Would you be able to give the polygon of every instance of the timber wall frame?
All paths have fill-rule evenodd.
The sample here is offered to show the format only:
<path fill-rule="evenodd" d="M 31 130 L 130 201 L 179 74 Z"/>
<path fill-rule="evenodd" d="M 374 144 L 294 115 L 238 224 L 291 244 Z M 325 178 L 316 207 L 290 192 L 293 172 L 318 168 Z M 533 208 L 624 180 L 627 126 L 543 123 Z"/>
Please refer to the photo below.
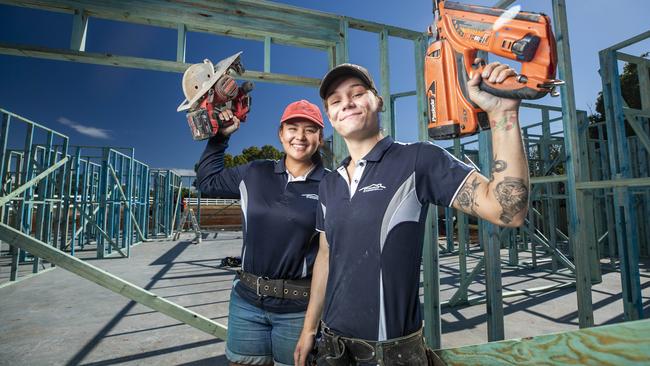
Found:
<path fill-rule="evenodd" d="M 330 67 L 348 60 L 348 30 L 353 29 L 377 33 L 380 50 L 381 95 L 389 102 L 382 121 L 387 134 L 395 134 L 394 100 L 401 97 L 417 96 L 419 138 L 428 140 L 426 128 L 427 114 L 423 73 L 416 72 L 415 91 L 391 94 L 389 82 L 388 37 L 404 38 L 414 43 L 416 70 L 423 70 L 424 54 L 428 39 L 423 33 L 356 19 L 262 1 L 244 0 L 236 2 L 216 1 L 190 1 L 183 3 L 136 1 L 32 1 L 0 0 L 0 3 L 72 14 L 72 35 L 69 50 L 0 43 L 0 53 L 4 54 L 182 73 L 188 66 L 185 62 L 186 32 L 202 32 L 264 42 L 264 71 L 246 71 L 242 79 L 317 87 L 319 79 L 271 73 L 271 44 L 275 43 L 327 51 Z M 605 99 L 608 108 L 607 129 L 610 171 L 599 177 L 590 177 L 588 160 L 586 115 L 575 108 L 572 73 L 565 0 L 551 0 L 559 60 L 559 78 L 567 82 L 561 89 L 563 136 L 556 136 L 548 130 L 543 132 L 540 146 L 544 168 L 552 169 L 553 161 L 546 160 L 547 148 L 563 139 L 565 175 L 560 176 L 532 178 L 533 187 L 563 182 L 565 191 L 567 231 L 566 238 L 552 229 L 548 234 L 548 242 L 567 241 L 575 260 L 574 269 L 580 327 L 590 327 L 594 324 L 591 296 L 591 285 L 600 272 L 593 265 L 599 238 L 595 238 L 592 210 L 594 199 L 600 194 L 608 200 L 605 190 L 614 188 L 613 205 L 618 208 L 610 212 L 617 220 L 614 228 L 608 229 L 609 252 L 615 231 L 618 251 L 631 258 L 624 267 L 630 274 L 622 285 L 630 290 L 624 297 L 638 311 L 637 300 L 629 294 L 641 289 L 633 284 L 638 279 L 638 253 L 636 274 L 633 269 L 635 244 L 633 225 L 630 187 L 647 186 L 647 178 L 635 178 L 622 162 L 626 156 L 621 151 L 626 143 L 624 136 L 613 139 L 624 115 L 615 67 L 608 71 L 606 62 L 601 71 L 615 77 L 604 77 Z M 93 17 L 177 29 L 176 60 L 158 60 L 85 52 L 85 38 L 88 21 Z M 500 262 L 501 232 L 493 225 L 481 221 L 481 242 L 484 252 L 483 264 L 487 277 L 485 301 L 488 308 L 488 341 L 501 340 L 504 336 Z M 427 222 L 423 255 L 425 311 L 425 334 L 432 347 L 439 348 L 441 335 L 437 236 L 438 228 L 437 211 L 430 207 Z M 152 185 L 155 176 L 166 180 L 155 197 L 161 196 L 152 210 L 164 212 L 164 218 L 173 217 L 178 205 L 168 188 L 181 190 L 182 184 L 174 178 L 152 170 Z M 490 171 L 491 159 L 489 131 L 479 134 L 478 163 L 484 173 Z M 535 225 L 540 220 L 532 209 L 530 224 L 517 236 L 524 245 L 541 238 Z M 155 221 L 152 234 L 169 236 L 173 230 L 174 219 L 169 222 Z M 346 155 L 343 141 L 335 135 L 332 148 L 337 162 Z M 617 47 L 601 51 L 601 59 L 615 59 Z M 635 319 L 638 315 L 626 305 L 626 319 Z M 514 0 L 501 0 L 495 6 L 506 8 Z M 634 118 L 647 117 L 648 106 L 644 103 L 644 110 Z M 527 141 L 529 145 L 538 143 L 536 137 L 529 134 Z M 554 196 L 553 188 L 547 188 L 544 194 Z M 555 260 L 568 267 L 571 265 L 554 256 Z M 639 139 L 646 148 L 647 142 L 640 133 Z M 463 147 L 456 141 L 455 148 L 459 153 Z M 510 259 L 515 262 L 516 247 Z M 605 144 L 597 143 L 600 150 Z M 552 207 L 547 212 L 558 211 Z"/>
<path fill-rule="evenodd" d="M 589 124 L 586 112 L 574 109 L 573 93 L 562 91 L 563 107 L 559 111 L 575 111 L 561 114 L 564 129 L 552 133 L 548 123 L 559 118 L 549 119 L 549 112 L 558 108 L 522 103 L 522 107 L 539 107 L 543 116 L 541 136 L 535 136 L 528 131 L 540 123 L 527 124 L 522 129 L 531 168 L 531 208 L 527 222 L 514 237 L 506 234 L 512 229 L 503 229 L 495 236 L 485 235 L 486 230 L 492 230 L 491 225 L 482 222 L 480 228 L 482 249 L 487 242 L 489 248 L 505 247 L 509 249 L 508 264 L 517 265 L 518 244 L 529 247 L 533 255 L 532 267 L 536 266 L 536 245 L 541 244 L 550 255 L 554 270 L 558 268 L 558 262 L 572 271 L 578 291 L 579 322 L 581 327 L 593 326 L 593 312 L 591 300 L 591 284 L 601 281 L 600 258 L 609 257 L 612 265 L 619 259 L 623 294 L 624 316 L 626 320 L 640 319 L 642 314 L 641 291 L 639 277 L 639 254 L 648 255 L 649 208 L 648 149 L 650 145 L 648 119 L 650 115 L 650 83 L 648 79 L 649 60 L 615 51 L 650 37 L 649 31 L 600 52 L 606 119 L 605 123 Z M 467 238 L 466 220 L 461 213 L 458 218 L 458 252 L 461 258 L 461 286 L 449 302 L 441 304 L 449 306 L 487 301 L 494 318 L 502 317 L 501 301 L 488 302 L 490 297 L 503 297 L 511 295 L 489 291 L 500 287 L 498 262 L 491 265 L 488 253 L 469 276 L 473 277 L 483 266 L 487 267 L 487 295 L 467 299 L 467 287 L 470 281 L 466 272 L 465 257 Z M 637 64 L 642 104 L 642 110 L 629 109 L 622 100 L 617 60 Z M 572 85 L 566 57 L 568 53 L 568 38 L 565 33 L 566 25 L 558 15 L 564 12 L 564 2 L 553 0 L 555 29 L 560 55 L 560 78 Z M 492 340 L 503 339 L 502 320 L 488 318 L 488 337 Z M 490 138 L 479 136 L 479 156 L 491 157 Z M 565 163 L 565 173 L 546 177 L 559 162 Z M 461 159 L 464 145 L 472 143 L 455 141 L 455 152 Z M 568 221 L 569 236 L 557 228 L 558 220 Z M 445 252 L 454 252 L 453 238 L 450 234 Z M 559 201 L 565 201 L 567 214 L 559 214 L 558 207 Z M 574 284 L 568 282 L 557 287 L 550 286 L 533 290 L 546 291 Z M 564 254 L 556 247 L 559 241 L 569 244 Z M 481 167 L 484 172 L 489 172 L 490 162 L 481 160 Z M 554 159 L 550 157 L 551 146 L 560 147 Z M 453 232 L 452 220 L 446 220 L 447 232 Z M 635 131 L 632 135 L 626 133 L 626 123 Z M 446 216 L 451 218 L 454 213 L 452 209 L 446 209 Z M 497 243 L 489 243 L 490 238 L 498 238 Z M 558 188 L 563 188 L 564 194 L 558 194 Z M 496 251 L 493 256 L 497 262 L 499 257 Z M 544 174 L 535 173 L 541 168 Z M 534 150 L 538 156 L 530 156 Z M 567 258 L 576 259 L 574 264 Z M 542 214 L 543 210 L 552 214 Z"/>
<path fill-rule="evenodd" d="M 624 314 L 626 320 L 638 319 L 643 316 L 643 309 L 639 273 L 639 247 L 640 235 L 647 245 L 648 199 L 648 192 L 650 185 L 647 162 L 650 151 L 649 123 L 650 119 L 650 60 L 626 54 L 618 51 L 621 49 L 650 37 L 650 30 L 599 52 L 605 111 L 609 166 L 609 180 L 607 185 L 600 184 L 600 188 L 611 188 L 613 193 L 612 200 L 615 221 L 616 241 L 618 247 L 623 291 Z M 641 109 L 628 108 L 622 96 L 618 68 L 619 60 L 634 64 L 638 73 L 641 101 Z M 627 124 L 632 128 L 637 141 L 631 141 L 626 132 Z M 645 200 L 644 207 L 638 207 L 638 192 Z M 645 165 L 632 165 L 641 160 L 645 160 Z M 646 230 L 640 230 L 639 223 L 647 224 L 642 226 Z M 615 238 L 611 234 L 610 243 Z M 640 210 L 641 220 L 638 220 Z"/>

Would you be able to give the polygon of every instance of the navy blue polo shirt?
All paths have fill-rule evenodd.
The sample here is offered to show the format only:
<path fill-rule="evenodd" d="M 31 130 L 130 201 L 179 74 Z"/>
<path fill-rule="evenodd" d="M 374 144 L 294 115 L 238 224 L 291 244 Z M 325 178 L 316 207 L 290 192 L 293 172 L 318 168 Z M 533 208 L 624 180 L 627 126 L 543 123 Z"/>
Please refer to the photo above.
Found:
<path fill-rule="evenodd" d="M 460 161 L 443 149 L 430 143 L 400 144 L 387 137 L 377 143 L 373 149 L 357 164 L 354 176 L 348 184 L 345 168 L 350 162 L 350 157 L 344 160 L 338 170 L 326 176 L 320 185 L 319 198 L 321 206 L 317 216 L 317 230 L 325 232 L 329 245 L 329 273 L 323 317 L 325 324 L 340 335 L 371 340 L 384 340 L 404 336 L 420 329 L 422 325 L 419 295 L 420 269 L 427 203 L 450 207 L 458 191 L 473 169 Z"/>
<path fill-rule="evenodd" d="M 316 213 L 318 205 L 318 186 L 325 172 L 319 158 L 305 180 L 289 182 L 284 160 L 259 160 L 235 167 L 224 169 L 223 159 L 228 139 L 219 135 L 210 139 L 197 166 L 197 187 L 204 196 L 241 199 L 243 226 L 242 269 L 246 272 L 272 279 L 296 279 L 311 278 L 312 270 L 318 247 L 318 237 L 315 227 Z M 258 297 L 255 292 L 237 281 L 235 291 L 251 304 L 272 312 L 281 313 L 303 311 L 307 308 L 308 300 L 289 300 L 270 297 Z"/>

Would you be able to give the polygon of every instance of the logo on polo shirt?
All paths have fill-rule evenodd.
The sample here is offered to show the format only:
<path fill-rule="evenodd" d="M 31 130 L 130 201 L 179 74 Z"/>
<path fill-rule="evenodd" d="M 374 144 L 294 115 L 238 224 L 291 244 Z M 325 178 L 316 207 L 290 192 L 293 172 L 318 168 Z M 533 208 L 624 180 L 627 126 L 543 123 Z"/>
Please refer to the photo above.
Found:
<path fill-rule="evenodd" d="M 383 184 L 379 183 L 375 183 L 377 184 L 372 184 L 370 185 L 359 189 L 359 191 L 366 193 L 374 191 L 378 191 L 383 190 L 386 188 Z"/>
<path fill-rule="evenodd" d="M 319 198 L 320 197 L 316 194 L 303 194 L 300 196 L 302 196 L 309 199 L 318 200 Z"/>

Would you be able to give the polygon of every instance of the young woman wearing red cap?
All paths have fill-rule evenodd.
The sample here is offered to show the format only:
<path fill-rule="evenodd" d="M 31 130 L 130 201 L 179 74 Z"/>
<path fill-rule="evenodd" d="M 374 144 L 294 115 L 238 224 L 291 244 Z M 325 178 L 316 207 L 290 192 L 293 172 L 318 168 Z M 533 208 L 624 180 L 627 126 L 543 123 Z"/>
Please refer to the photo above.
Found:
<path fill-rule="evenodd" d="M 224 154 L 230 135 L 239 128 L 239 121 L 229 109 L 220 114 L 220 120 L 235 122 L 209 141 L 197 167 L 197 188 L 206 196 L 240 199 L 243 217 L 242 270 L 234 281 L 230 299 L 226 355 L 232 365 L 293 365 L 293 352 L 301 330 L 310 293 L 311 272 L 318 247 L 318 236 L 315 230 L 316 213 L 318 205 L 318 186 L 325 173 L 318 150 L 323 142 L 323 120 L 319 108 L 304 99 L 288 105 L 282 116 L 278 135 L 284 149 L 284 157 L 278 161 L 260 160 L 224 170 Z"/>

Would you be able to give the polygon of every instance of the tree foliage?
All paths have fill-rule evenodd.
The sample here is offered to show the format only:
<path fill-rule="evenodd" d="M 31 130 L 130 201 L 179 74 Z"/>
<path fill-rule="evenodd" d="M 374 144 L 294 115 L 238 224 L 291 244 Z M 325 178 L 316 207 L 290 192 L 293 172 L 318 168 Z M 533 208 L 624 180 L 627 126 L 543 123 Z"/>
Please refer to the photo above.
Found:
<path fill-rule="evenodd" d="M 248 163 L 255 160 L 266 159 L 277 160 L 282 157 L 282 153 L 271 145 L 265 145 L 260 148 L 256 146 L 252 146 L 242 150 L 242 153 L 234 156 L 230 154 L 225 154 L 224 159 L 224 163 L 226 168 L 232 167 Z"/>
<path fill-rule="evenodd" d="M 224 164 L 226 168 L 237 166 L 256 160 L 264 159 L 277 160 L 281 159 L 284 154 L 273 146 L 271 145 L 265 145 L 260 148 L 253 146 L 244 149 L 241 154 L 234 156 L 226 153 L 224 157 Z M 324 166 L 329 168 L 333 163 L 333 154 L 331 146 L 332 137 L 330 136 L 319 150 Z"/>

